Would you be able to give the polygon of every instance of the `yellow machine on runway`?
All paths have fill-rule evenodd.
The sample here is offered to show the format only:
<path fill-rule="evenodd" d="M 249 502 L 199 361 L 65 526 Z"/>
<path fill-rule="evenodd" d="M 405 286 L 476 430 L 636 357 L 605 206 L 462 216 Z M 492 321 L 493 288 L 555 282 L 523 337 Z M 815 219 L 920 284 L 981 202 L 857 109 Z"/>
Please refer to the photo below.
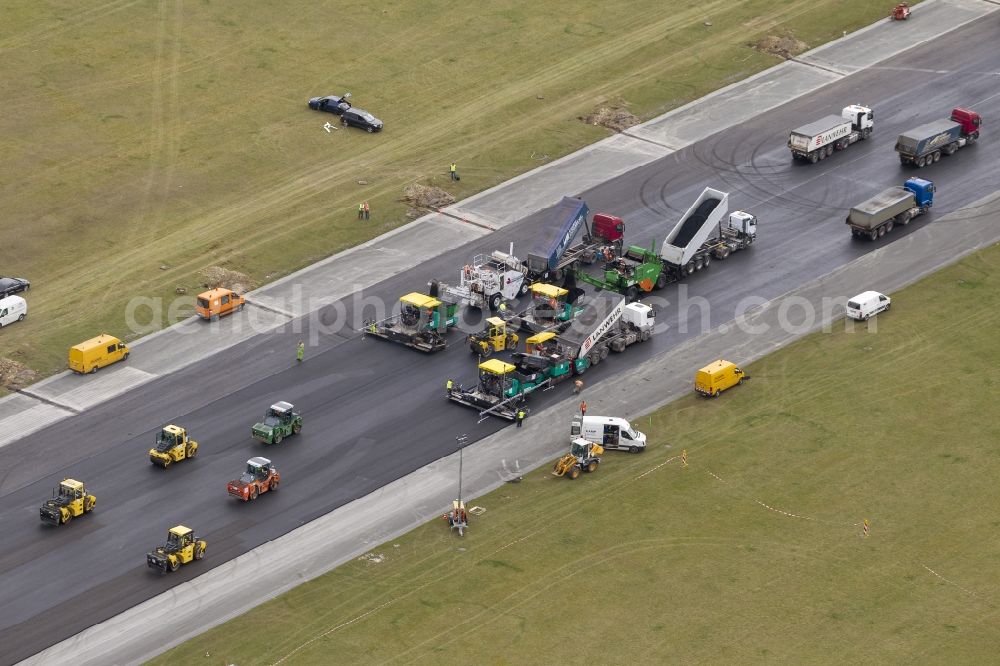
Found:
<path fill-rule="evenodd" d="M 150 461 L 154 464 L 167 468 L 172 463 L 197 456 L 198 443 L 188 437 L 186 429 L 175 425 L 167 425 L 158 433 L 155 447 L 149 450 Z"/>
<path fill-rule="evenodd" d="M 595 472 L 601 460 L 600 455 L 604 453 L 604 448 L 598 444 L 582 438 L 576 438 L 571 445 L 571 451 L 557 461 L 554 466 L 552 474 L 558 477 L 565 476 L 572 480 L 578 478 L 582 472 Z"/>
<path fill-rule="evenodd" d="M 147 565 L 151 568 L 158 569 L 162 572 L 175 571 L 183 564 L 202 559 L 207 548 L 207 542 L 195 535 L 191 529 L 179 524 L 169 530 L 166 544 L 147 554 Z"/>
<path fill-rule="evenodd" d="M 468 336 L 469 345 L 472 352 L 485 358 L 490 356 L 495 351 L 512 350 L 516 349 L 519 339 L 518 335 L 507 330 L 507 322 L 499 317 L 491 317 L 486 320 L 487 327 L 482 331 Z"/>
<path fill-rule="evenodd" d="M 92 511 L 96 503 L 95 496 L 88 494 L 83 482 L 67 478 L 61 482 L 53 498 L 45 501 L 40 510 L 40 517 L 43 522 L 55 525 L 68 524 L 73 518 Z"/>

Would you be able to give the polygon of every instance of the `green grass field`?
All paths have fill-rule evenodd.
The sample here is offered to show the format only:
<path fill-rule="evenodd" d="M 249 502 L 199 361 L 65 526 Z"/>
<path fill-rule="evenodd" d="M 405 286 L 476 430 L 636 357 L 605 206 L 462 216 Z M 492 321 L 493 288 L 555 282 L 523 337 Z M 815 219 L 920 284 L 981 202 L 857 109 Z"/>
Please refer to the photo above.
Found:
<path fill-rule="evenodd" d="M 206 0 L 112 0 L 100 3 L 18 0 L 5 4 L 0 40 L 4 112 L 0 117 L 0 203 L 5 250 L 2 273 L 32 279 L 29 320 L 3 331 L 1 353 L 45 375 L 64 368 L 67 347 L 103 330 L 131 339 L 124 317 L 126 301 L 135 295 L 172 300 L 181 286 L 193 302 L 206 267 L 219 266 L 243 272 L 260 284 L 405 223 L 407 206 L 400 201 L 404 185 L 414 182 L 443 185 L 460 199 L 606 136 L 610 132 L 578 121 L 602 101 L 621 97 L 640 118 L 652 117 L 778 62 L 749 46 L 768 35 L 793 35 L 813 47 L 883 16 L 887 8 L 862 0 L 635 1 L 610 4 L 593 0 L 469 3 L 446 0 L 408 0 L 380 5 L 259 1 L 237 4 Z M 321 125 L 335 117 L 306 110 L 307 97 L 345 91 L 387 123 L 385 133 L 372 136 L 358 130 L 325 132 Z M 367 198 L 375 212 L 370 223 L 356 221 L 356 204 Z M 462 182 L 453 188 L 445 173 L 450 160 L 458 161 Z"/>
<path fill-rule="evenodd" d="M 639 423 L 651 434 L 651 450 L 639 456 L 608 454 L 598 473 L 575 481 L 553 478 L 544 468 L 473 502 L 487 509 L 462 540 L 438 520 L 371 551 L 376 557 L 349 563 L 167 653 L 151 663 L 274 664 L 357 663 L 489 664 L 590 663 L 986 664 L 1000 651 L 1000 447 L 1000 413 L 996 406 L 1000 376 L 1000 246 L 995 246 L 894 295 L 892 312 L 879 316 L 875 334 L 862 325 L 809 336 L 749 367 L 752 381 L 713 400 L 687 396 Z M 947 314 L 928 304 L 951 303 Z M 678 460 L 686 448 L 688 467 Z"/>

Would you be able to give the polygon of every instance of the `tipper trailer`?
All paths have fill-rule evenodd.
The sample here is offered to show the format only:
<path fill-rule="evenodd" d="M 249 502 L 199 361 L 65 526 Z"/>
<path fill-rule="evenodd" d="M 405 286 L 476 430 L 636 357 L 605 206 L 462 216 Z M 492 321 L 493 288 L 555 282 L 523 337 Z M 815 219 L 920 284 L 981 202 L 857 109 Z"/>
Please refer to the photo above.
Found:
<path fill-rule="evenodd" d="M 900 187 L 891 187 L 850 209 L 846 222 L 851 228 L 852 237 L 874 240 L 890 232 L 896 225 L 903 226 L 907 225 L 911 219 L 926 212 L 932 207 L 935 189 L 933 182 L 917 178 L 910 178 Z"/>
<path fill-rule="evenodd" d="M 598 258 L 610 254 L 617 255 L 621 252 L 624 230 L 624 221 L 620 218 L 606 214 L 594 214 L 592 223 L 588 224 L 587 219 L 589 209 L 583 200 L 572 197 L 564 197 L 543 219 L 539 236 L 531 247 L 525 261 L 529 283 L 540 281 L 561 285 L 568 272 L 582 263 L 591 264 Z M 575 245 L 571 244 L 581 229 L 585 229 L 582 242 Z"/>
<path fill-rule="evenodd" d="M 895 147 L 902 165 L 913 164 L 920 168 L 938 161 L 942 154 L 950 156 L 963 146 L 975 144 L 978 139 L 981 122 L 981 116 L 974 111 L 962 108 L 954 108 L 949 120 L 940 120 L 927 123 L 901 134 L 898 138 Z"/>
<path fill-rule="evenodd" d="M 857 105 L 851 105 L 843 108 L 841 116 L 830 115 L 795 129 L 789 134 L 788 145 L 794 159 L 802 159 L 814 163 L 860 140 L 868 140 L 874 125 L 873 111 L 868 107 Z"/>
<path fill-rule="evenodd" d="M 605 268 L 603 277 L 594 277 L 581 270 L 575 271 L 575 278 L 601 289 L 624 294 L 629 301 L 635 301 L 643 293 L 662 288 L 708 266 L 713 257 L 722 260 L 732 253 L 748 247 L 756 240 L 757 218 L 746 211 L 734 211 L 726 217 L 728 209 L 728 194 L 711 188 L 705 188 L 694 204 L 689 208 L 668 234 L 659 252 L 638 246 L 630 246 L 623 256 L 608 263 Z"/>

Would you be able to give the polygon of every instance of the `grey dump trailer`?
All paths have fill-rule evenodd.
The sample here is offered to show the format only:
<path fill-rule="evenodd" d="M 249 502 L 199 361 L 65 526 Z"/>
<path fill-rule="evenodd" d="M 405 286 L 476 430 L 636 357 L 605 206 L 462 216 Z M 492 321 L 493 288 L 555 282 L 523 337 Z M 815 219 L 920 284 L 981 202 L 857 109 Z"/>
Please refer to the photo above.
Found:
<path fill-rule="evenodd" d="M 949 120 L 938 120 L 919 126 L 900 135 L 895 146 L 902 164 L 914 164 L 919 168 L 938 160 L 942 154 L 951 155 L 967 143 L 967 139 L 962 136 L 962 124 Z"/>
<path fill-rule="evenodd" d="M 625 222 L 617 216 L 596 213 L 591 224 L 587 223 L 588 207 L 580 198 L 564 197 L 544 218 L 541 225 L 541 232 L 526 258 L 527 280 L 529 284 L 540 281 L 552 284 L 562 284 L 569 273 L 581 264 L 590 264 L 609 249 L 617 257 L 621 252 Z M 582 228 L 583 232 L 582 243 L 571 244 Z"/>
<path fill-rule="evenodd" d="M 928 211 L 933 203 L 934 183 L 921 179 L 911 178 L 901 187 L 891 187 L 850 209 L 846 222 L 851 228 L 853 237 L 873 240 L 891 231 L 896 225 L 905 226 L 912 219 Z"/>

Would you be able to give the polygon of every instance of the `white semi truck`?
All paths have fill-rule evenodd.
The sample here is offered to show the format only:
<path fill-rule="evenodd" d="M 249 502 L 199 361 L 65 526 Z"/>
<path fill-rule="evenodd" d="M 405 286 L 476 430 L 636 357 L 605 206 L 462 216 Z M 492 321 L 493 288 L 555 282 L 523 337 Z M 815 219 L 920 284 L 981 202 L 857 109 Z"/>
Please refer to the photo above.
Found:
<path fill-rule="evenodd" d="M 873 109 L 859 105 L 851 105 L 843 108 L 841 116 L 830 115 L 796 129 L 790 133 L 788 144 L 794 158 L 806 160 L 813 163 L 826 158 L 836 150 L 842 150 L 856 141 L 868 139 L 874 126 Z"/>

